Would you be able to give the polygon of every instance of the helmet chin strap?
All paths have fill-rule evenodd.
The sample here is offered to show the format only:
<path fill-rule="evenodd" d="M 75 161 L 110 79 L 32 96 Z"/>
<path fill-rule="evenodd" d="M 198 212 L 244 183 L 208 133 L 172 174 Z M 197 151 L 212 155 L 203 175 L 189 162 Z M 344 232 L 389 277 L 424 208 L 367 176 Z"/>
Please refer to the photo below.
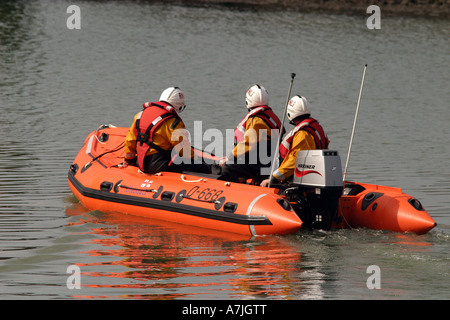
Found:
<path fill-rule="evenodd" d="M 306 119 L 310 118 L 310 114 L 306 114 L 299 116 L 294 119 L 290 120 L 290 124 L 295 126 L 296 125 L 300 123 L 302 121 Z"/>

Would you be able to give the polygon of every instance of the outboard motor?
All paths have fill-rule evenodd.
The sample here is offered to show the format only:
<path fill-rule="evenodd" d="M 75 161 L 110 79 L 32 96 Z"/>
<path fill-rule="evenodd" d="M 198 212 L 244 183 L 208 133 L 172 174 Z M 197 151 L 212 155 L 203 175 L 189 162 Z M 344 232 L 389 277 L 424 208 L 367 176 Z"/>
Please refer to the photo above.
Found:
<path fill-rule="evenodd" d="M 343 188 L 343 177 L 340 157 L 337 151 L 327 150 L 307 150 L 298 152 L 293 179 L 293 184 L 288 187 L 285 192 L 292 206 L 304 224 L 311 229 L 320 229 L 329 230 L 338 213 L 339 199 L 342 194 Z"/>

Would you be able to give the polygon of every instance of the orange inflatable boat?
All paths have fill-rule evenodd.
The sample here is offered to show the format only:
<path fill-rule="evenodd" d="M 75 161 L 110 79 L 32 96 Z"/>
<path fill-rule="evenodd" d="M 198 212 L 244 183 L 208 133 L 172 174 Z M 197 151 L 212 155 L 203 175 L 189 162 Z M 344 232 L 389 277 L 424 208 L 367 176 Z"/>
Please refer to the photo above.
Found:
<path fill-rule="evenodd" d="M 319 217 L 323 210 L 307 210 L 305 203 L 289 194 L 295 188 L 283 186 L 268 188 L 248 184 L 232 183 L 214 179 L 217 176 L 193 173 L 179 173 L 163 172 L 151 175 L 142 172 L 135 166 L 121 167 L 124 154 L 124 139 L 129 128 L 118 128 L 111 126 L 102 126 L 88 135 L 81 149 L 70 167 L 68 174 L 68 181 L 72 192 L 87 209 L 128 214 L 246 235 L 279 235 L 296 233 L 302 226 L 307 227 L 321 226 L 316 221 L 329 218 Z M 406 232 L 425 233 L 434 227 L 434 222 L 416 199 L 404 194 L 399 189 L 348 182 L 342 196 L 342 187 L 333 193 L 339 192 L 337 200 L 325 203 L 337 203 L 330 217 L 330 225 L 337 228 L 360 227 Z M 314 211 L 313 218 L 304 213 Z M 326 189 L 321 194 L 326 194 Z"/>
<path fill-rule="evenodd" d="M 128 128 L 104 128 L 90 134 L 70 168 L 68 177 L 71 190 L 84 206 L 91 210 L 97 210 L 107 212 L 119 212 L 224 231 L 251 235 L 288 234 L 297 232 L 303 224 L 286 199 L 278 194 L 277 190 L 243 184 L 231 183 L 197 175 L 163 172 L 152 175 L 142 173 L 137 167 L 131 166 L 121 169 L 118 165 L 122 163 L 124 153 L 123 144 Z"/>

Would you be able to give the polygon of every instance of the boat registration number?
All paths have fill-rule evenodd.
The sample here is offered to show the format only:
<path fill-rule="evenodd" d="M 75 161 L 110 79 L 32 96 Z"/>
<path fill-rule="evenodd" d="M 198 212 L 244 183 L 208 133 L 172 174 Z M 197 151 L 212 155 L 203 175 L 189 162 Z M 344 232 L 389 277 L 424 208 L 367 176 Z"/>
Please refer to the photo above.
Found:
<path fill-rule="evenodd" d="M 216 201 L 220 196 L 223 192 L 223 190 L 220 190 L 208 188 L 201 188 L 198 186 L 193 186 L 188 192 L 187 190 L 186 196 L 191 198 L 194 197 L 200 200 L 211 201 Z"/>

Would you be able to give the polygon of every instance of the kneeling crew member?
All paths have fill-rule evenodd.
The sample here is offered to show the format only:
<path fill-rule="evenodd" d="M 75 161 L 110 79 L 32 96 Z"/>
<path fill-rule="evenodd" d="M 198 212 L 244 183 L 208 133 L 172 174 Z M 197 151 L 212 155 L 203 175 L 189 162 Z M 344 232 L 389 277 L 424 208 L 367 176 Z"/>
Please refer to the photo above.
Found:
<path fill-rule="evenodd" d="M 263 163 L 262 158 L 264 150 L 269 156 L 271 153 L 271 138 L 277 141 L 281 126 L 281 122 L 277 116 L 268 105 L 269 101 L 267 89 L 257 84 L 250 87 L 246 93 L 246 105 L 248 112 L 244 119 L 240 122 L 235 130 L 235 140 L 236 144 L 233 150 L 224 160 L 222 166 L 222 176 L 218 179 L 234 182 L 241 182 L 246 179 L 261 179 L 261 172 L 262 168 L 266 167 L 270 169 L 270 156 L 267 157 L 267 163 Z M 276 136 L 272 137 L 273 132 Z"/>
<path fill-rule="evenodd" d="M 298 151 L 305 150 L 324 149 L 328 149 L 329 140 L 322 127 L 316 119 L 310 117 L 311 111 L 310 105 L 306 98 L 297 95 L 291 98 L 288 103 L 287 112 L 287 116 L 291 124 L 295 126 L 283 139 L 279 147 L 279 155 L 282 160 L 281 164 L 278 169 L 273 172 L 271 183 L 279 183 L 287 179 L 293 175 L 295 167 Z M 261 186 L 269 186 L 269 178 L 262 181 Z"/>
<path fill-rule="evenodd" d="M 211 173 L 211 167 L 203 162 L 197 164 L 198 160 L 193 163 L 194 157 L 194 151 L 191 147 L 188 137 L 188 133 L 182 120 L 179 115 L 185 108 L 185 97 L 183 92 L 177 87 L 170 87 L 163 91 L 159 101 L 155 102 L 147 102 L 143 104 L 144 110 L 135 115 L 134 120 L 125 139 L 125 157 L 123 165 L 125 167 L 129 164 L 137 163 L 141 171 L 152 174 L 163 171 L 177 172 L 188 171 Z M 181 163 L 177 157 L 183 157 Z"/>

